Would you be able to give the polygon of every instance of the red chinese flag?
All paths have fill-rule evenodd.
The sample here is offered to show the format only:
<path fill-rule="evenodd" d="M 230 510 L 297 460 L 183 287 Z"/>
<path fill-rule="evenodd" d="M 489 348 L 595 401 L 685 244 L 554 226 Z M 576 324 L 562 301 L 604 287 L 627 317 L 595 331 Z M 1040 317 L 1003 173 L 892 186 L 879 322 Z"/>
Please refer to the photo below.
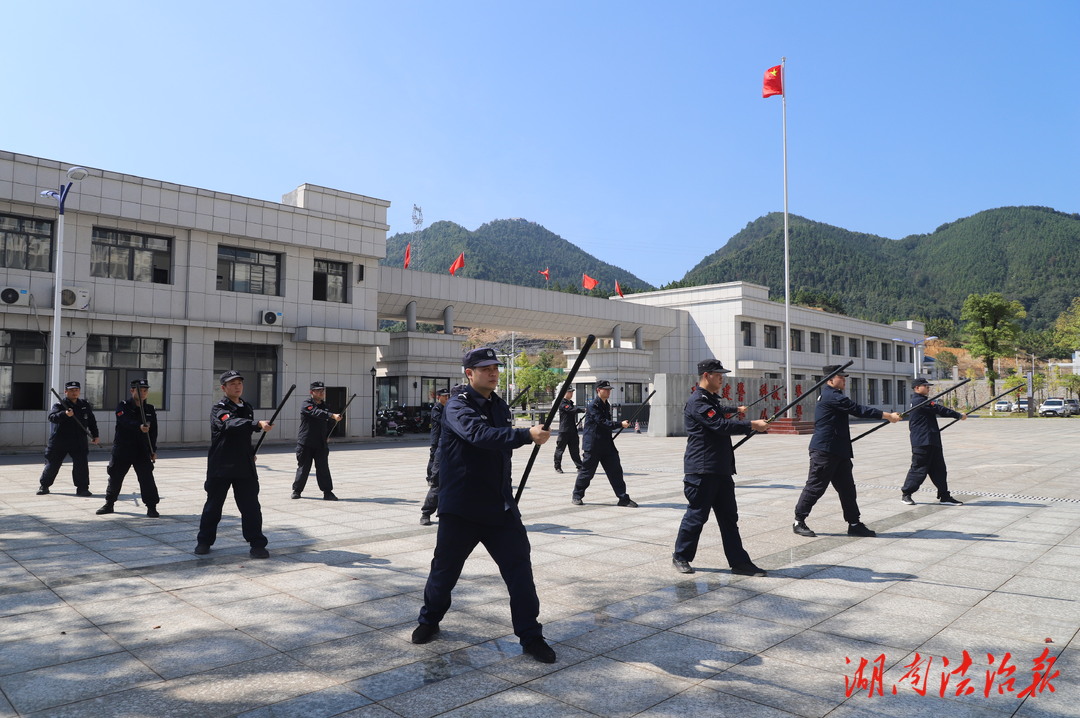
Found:
<path fill-rule="evenodd" d="M 592 278 L 588 275 L 583 273 L 583 278 L 582 283 L 585 290 L 591 290 L 595 288 L 599 283 L 597 279 Z"/>
<path fill-rule="evenodd" d="M 408 269 L 411 262 L 411 243 L 408 243 L 405 251 L 404 264 L 404 268 Z"/>
<path fill-rule="evenodd" d="M 615 280 L 615 289 L 617 293 L 620 297 L 623 297 L 624 295 L 620 287 L 618 280 Z"/>
<path fill-rule="evenodd" d="M 765 98 L 775 95 L 783 95 L 782 66 L 778 65 L 767 69 L 764 74 L 762 97 Z"/>
<path fill-rule="evenodd" d="M 544 269 L 546 270 L 538 270 L 538 273 L 544 276 L 546 281 L 550 281 L 550 275 L 549 268 Z"/>
<path fill-rule="evenodd" d="M 449 268 L 450 275 L 455 275 L 456 271 L 460 269 L 464 268 L 465 264 L 464 255 L 464 251 L 455 260 Z"/>

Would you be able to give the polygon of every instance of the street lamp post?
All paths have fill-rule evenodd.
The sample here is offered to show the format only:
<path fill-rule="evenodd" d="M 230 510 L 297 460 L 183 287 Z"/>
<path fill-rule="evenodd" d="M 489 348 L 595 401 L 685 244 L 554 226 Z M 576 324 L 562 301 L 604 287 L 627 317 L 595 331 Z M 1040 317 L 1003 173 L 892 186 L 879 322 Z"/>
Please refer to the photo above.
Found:
<path fill-rule="evenodd" d="M 912 345 L 913 378 L 918 378 L 919 374 L 919 347 L 924 345 L 929 341 L 937 339 L 937 336 L 928 336 L 921 340 L 914 341 L 902 338 L 893 338 L 892 341 L 908 343 Z"/>
<path fill-rule="evenodd" d="M 371 425 L 371 437 L 375 439 L 376 433 L 376 423 L 377 419 L 376 406 L 376 401 L 377 397 L 376 392 L 376 368 L 373 366 L 370 370 L 372 394 L 371 406 L 372 410 Z"/>
<path fill-rule="evenodd" d="M 43 190 L 40 195 L 57 201 L 59 207 L 57 227 L 57 236 L 54 281 L 50 384 L 61 395 L 60 366 L 61 354 L 60 350 L 63 277 L 64 241 L 64 221 L 66 200 L 74 183 L 88 176 L 89 172 L 86 168 L 75 166 L 67 170 L 66 174 L 69 180 L 65 186 L 62 182 L 57 190 Z"/>

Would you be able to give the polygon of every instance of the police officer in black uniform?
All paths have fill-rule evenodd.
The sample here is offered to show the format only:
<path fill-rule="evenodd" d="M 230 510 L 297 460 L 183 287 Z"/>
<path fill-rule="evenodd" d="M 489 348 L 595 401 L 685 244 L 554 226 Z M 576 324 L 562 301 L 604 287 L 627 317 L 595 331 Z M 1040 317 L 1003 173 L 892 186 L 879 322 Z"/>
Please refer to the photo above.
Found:
<path fill-rule="evenodd" d="M 88 439 L 95 445 L 100 444 L 97 422 L 90 403 L 80 398 L 81 384 L 77 381 L 68 381 L 65 386 L 65 400 L 53 405 L 48 416 L 52 429 L 48 440 L 45 454 L 46 462 L 39 480 L 37 495 L 48 495 L 65 457 L 70 455 L 72 460 L 72 477 L 77 496 L 86 497 L 94 496 L 89 490 Z"/>
<path fill-rule="evenodd" d="M 561 466 L 564 451 L 569 448 L 571 458 L 576 468 L 580 471 L 582 464 L 579 452 L 579 437 L 577 425 L 578 414 L 585 413 L 587 409 L 576 407 L 574 400 L 574 387 L 569 387 L 559 405 L 559 416 L 560 422 L 558 438 L 554 456 L 554 468 L 557 473 L 564 473 Z"/>
<path fill-rule="evenodd" d="M 531 442 L 544 444 L 551 433 L 537 424 L 528 429 L 515 429 L 509 406 L 494 392 L 498 385 L 500 363 L 493 349 L 485 347 L 469 351 L 463 359 L 468 386 L 458 387 L 443 412 L 443 430 L 440 445 L 440 503 L 437 541 L 417 626 L 411 637 L 413 644 L 429 643 L 439 632 L 439 625 L 451 605 L 451 594 L 469 554 L 481 542 L 499 568 L 509 592 L 513 629 L 526 653 L 542 663 L 555 663 L 556 655 L 544 639 L 538 618 L 539 604 L 532 573 L 529 540 L 511 491 L 511 456 L 513 449 Z"/>
<path fill-rule="evenodd" d="M 877 534 L 861 522 L 852 470 L 852 450 L 848 416 L 870 419 L 886 419 L 892 424 L 900 420 L 900 414 L 857 404 L 844 394 L 847 374 L 840 372 L 830 378 L 823 389 L 815 410 L 815 429 L 809 448 L 810 462 L 808 478 L 795 508 L 794 534 L 812 538 L 817 534 L 806 525 L 805 520 L 818 500 L 831 484 L 838 493 L 844 518 L 848 523 L 847 533 L 854 536 L 871 537 Z M 822 368 L 825 376 L 838 369 L 840 365 L 828 365 Z"/>
<path fill-rule="evenodd" d="M 301 421 L 298 433 L 296 455 L 298 466 L 292 488 L 291 499 L 299 499 L 306 485 L 311 467 L 314 461 L 318 487 L 323 493 L 324 500 L 334 501 L 338 500 L 333 491 L 333 483 L 328 463 L 329 446 L 328 438 L 333 428 L 333 423 L 341 421 L 341 415 L 332 413 L 325 408 L 325 384 L 320 381 L 315 381 L 310 384 L 310 398 L 305 401 L 301 409 Z"/>
<path fill-rule="evenodd" d="M 715 513 L 720 530 L 726 559 L 734 575 L 765 576 L 766 572 L 755 565 L 743 546 L 738 527 L 738 514 L 733 475 L 737 472 L 730 435 L 767 432 L 768 424 L 765 420 L 746 421 L 725 417 L 745 411 L 746 407 L 723 406 L 718 396 L 725 374 L 729 372 L 718 359 L 706 359 L 697 364 L 699 383 L 684 407 L 684 424 L 687 434 L 687 444 L 684 456 L 684 493 L 689 503 L 680 526 L 672 559 L 673 566 L 681 573 L 694 573 L 690 563 L 696 555 L 700 534 L 711 513 Z"/>
<path fill-rule="evenodd" d="M 142 500 L 146 507 L 146 516 L 153 518 L 160 517 L 156 507 L 159 502 L 159 495 L 153 473 L 157 445 L 158 425 L 154 406 L 146 402 L 149 386 L 146 379 L 131 380 L 131 398 L 119 404 L 116 410 L 115 436 L 108 471 L 109 478 L 104 505 L 94 513 L 101 515 L 114 513 L 114 504 L 118 499 L 126 474 L 130 468 L 134 468 L 139 483 Z"/>
<path fill-rule="evenodd" d="M 582 505 L 585 492 L 589 486 L 598 466 L 602 465 L 613 490 L 618 498 L 618 506 L 637 508 L 637 503 L 632 500 L 627 493 L 619 453 L 615 447 L 612 432 L 629 426 L 629 421 L 616 422 L 612 421 L 611 408 L 608 401 L 613 387 L 608 380 L 600 380 L 595 386 L 597 396 L 588 406 L 584 420 L 582 445 L 584 456 L 573 490 L 572 501 L 573 505 Z"/>
<path fill-rule="evenodd" d="M 938 503 L 957 507 L 963 504 L 951 496 L 947 482 L 947 467 L 944 460 L 939 427 L 937 421 L 938 417 L 966 420 L 967 416 L 932 401 L 927 401 L 932 384 L 924 378 L 917 378 L 912 383 L 913 392 L 909 404 L 913 409 L 908 413 L 909 435 L 912 451 L 912 462 L 902 488 L 902 503 L 909 505 L 916 505 L 911 495 L 917 491 L 928 475 L 937 489 Z"/>
<path fill-rule="evenodd" d="M 195 554 L 206 555 L 215 541 L 217 529 L 230 486 L 234 493 L 234 499 L 241 514 L 243 538 L 250 543 L 249 555 L 253 558 L 268 558 L 267 539 L 263 534 L 261 507 L 258 499 L 259 485 L 254 452 L 251 439 L 253 433 L 270 431 L 272 426 L 268 421 L 254 421 L 252 405 L 242 399 L 244 378 L 234 369 L 221 374 L 220 383 L 225 396 L 211 407 L 211 444 L 208 456 L 206 481 L 204 485 L 207 497 L 202 513 Z"/>
<path fill-rule="evenodd" d="M 436 393 L 430 416 L 430 436 L 429 459 L 427 466 L 427 483 L 429 488 L 422 506 L 420 524 L 427 526 L 432 524 L 430 516 L 438 510 L 439 478 L 440 463 L 439 448 L 442 430 L 442 420 L 444 409 L 450 397 L 450 391 L 445 388 L 439 388 Z"/>

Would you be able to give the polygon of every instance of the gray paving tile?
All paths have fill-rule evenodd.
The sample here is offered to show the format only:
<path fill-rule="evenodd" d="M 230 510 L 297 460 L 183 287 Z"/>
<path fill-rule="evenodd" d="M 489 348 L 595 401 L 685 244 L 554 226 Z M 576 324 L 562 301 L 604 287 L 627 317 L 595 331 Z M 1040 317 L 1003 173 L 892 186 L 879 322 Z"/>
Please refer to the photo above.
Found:
<path fill-rule="evenodd" d="M 516 687 L 473 702 L 441 715 L 447 718 L 506 718 L 510 716 L 528 716 L 532 718 L 593 718 L 596 714 L 586 712 L 524 687 Z"/>
<path fill-rule="evenodd" d="M 675 627 L 671 631 L 729 647 L 755 653 L 761 652 L 799 633 L 801 629 L 792 626 L 726 612 L 719 611 Z"/>
<path fill-rule="evenodd" d="M 238 718 L 293 718 L 297 716 L 337 716 L 360 707 L 372 704 L 370 700 L 343 686 L 332 686 L 327 688 L 239 714 Z"/>
<path fill-rule="evenodd" d="M 738 716 L 742 718 L 789 718 L 795 714 L 774 708 L 755 701 L 716 691 L 704 686 L 694 686 L 638 714 L 642 718 L 686 718 L 686 716 Z"/>
<path fill-rule="evenodd" d="M 533 690 L 580 709 L 613 718 L 635 715 L 693 686 L 693 681 L 663 675 L 602 657 L 597 657 L 536 679 L 527 686 Z"/>
<path fill-rule="evenodd" d="M 238 631 L 218 633 L 172 642 L 133 648 L 132 652 L 141 661 L 166 680 L 203 672 L 212 669 L 263 657 L 275 653 L 273 648 Z"/>
<path fill-rule="evenodd" d="M 0 689 L 20 713 L 29 713 L 72 702 L 113 693 L 132 686 L 161 681 L 159 677 L 143 664 L 126 653 L 115 653 L 0 677 Z"/>
<path fill-rule="evenodd" d="M 396 695 L 380 702 L 385 707 L 406 718 L 428 718 L 442 713 L 510 688 L 511 684 L 492 675 L 477 671 L 470 671 L 446 677 L 428 684 L 422 689 Z"/>
<path fill-rule="evenodd" d="M 607 652 L 606 657 L 631 665 L 664 674 L 688 679 L 696 682 L 708 678 L 741 662 L 756 657 L 756 653 L 730 648 L 715 643 L 671 632 L 663 632 Z"/>
<path fill-rule="evenodd" d="M 45 667 L 58 665 L 96 656 L 121 652 L 123 648 L 97 628 L 89 628 L 72 631 L 61 631 L 29 637 L 20 640 L 0 642 L 0 675 L 12 674 Z"/>

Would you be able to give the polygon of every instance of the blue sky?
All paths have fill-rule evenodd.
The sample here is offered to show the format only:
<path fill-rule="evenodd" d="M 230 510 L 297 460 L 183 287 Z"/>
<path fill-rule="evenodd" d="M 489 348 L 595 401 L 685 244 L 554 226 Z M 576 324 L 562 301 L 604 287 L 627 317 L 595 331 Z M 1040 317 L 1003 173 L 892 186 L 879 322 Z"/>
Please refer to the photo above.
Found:
<path fill-rule="evenodd" d="M 460 1 L 132 2 L 7 3 L 0 69 L 6 100 L 0 123 L 0 149 L 269 200 L 309 182 L 389 200 L 391 232 L 412 231 L 411 206 L 421 205 L 426 224 L 448 219 L 471 229 L 493 219 L 520 217 L 535 221 L 603 259 L 659 285 L 676 279 L 755 218 L 782 209 L 781 99 L 760 97 L 763 71 L 787 56 L 790 211 L 811 219 L 893 238 L 933 231 L 938 225 L 993 207 L 1024 204 L 1079 212 L 1080 102 L 1076 88 L 1080 1 L 816 2 Z"/>

